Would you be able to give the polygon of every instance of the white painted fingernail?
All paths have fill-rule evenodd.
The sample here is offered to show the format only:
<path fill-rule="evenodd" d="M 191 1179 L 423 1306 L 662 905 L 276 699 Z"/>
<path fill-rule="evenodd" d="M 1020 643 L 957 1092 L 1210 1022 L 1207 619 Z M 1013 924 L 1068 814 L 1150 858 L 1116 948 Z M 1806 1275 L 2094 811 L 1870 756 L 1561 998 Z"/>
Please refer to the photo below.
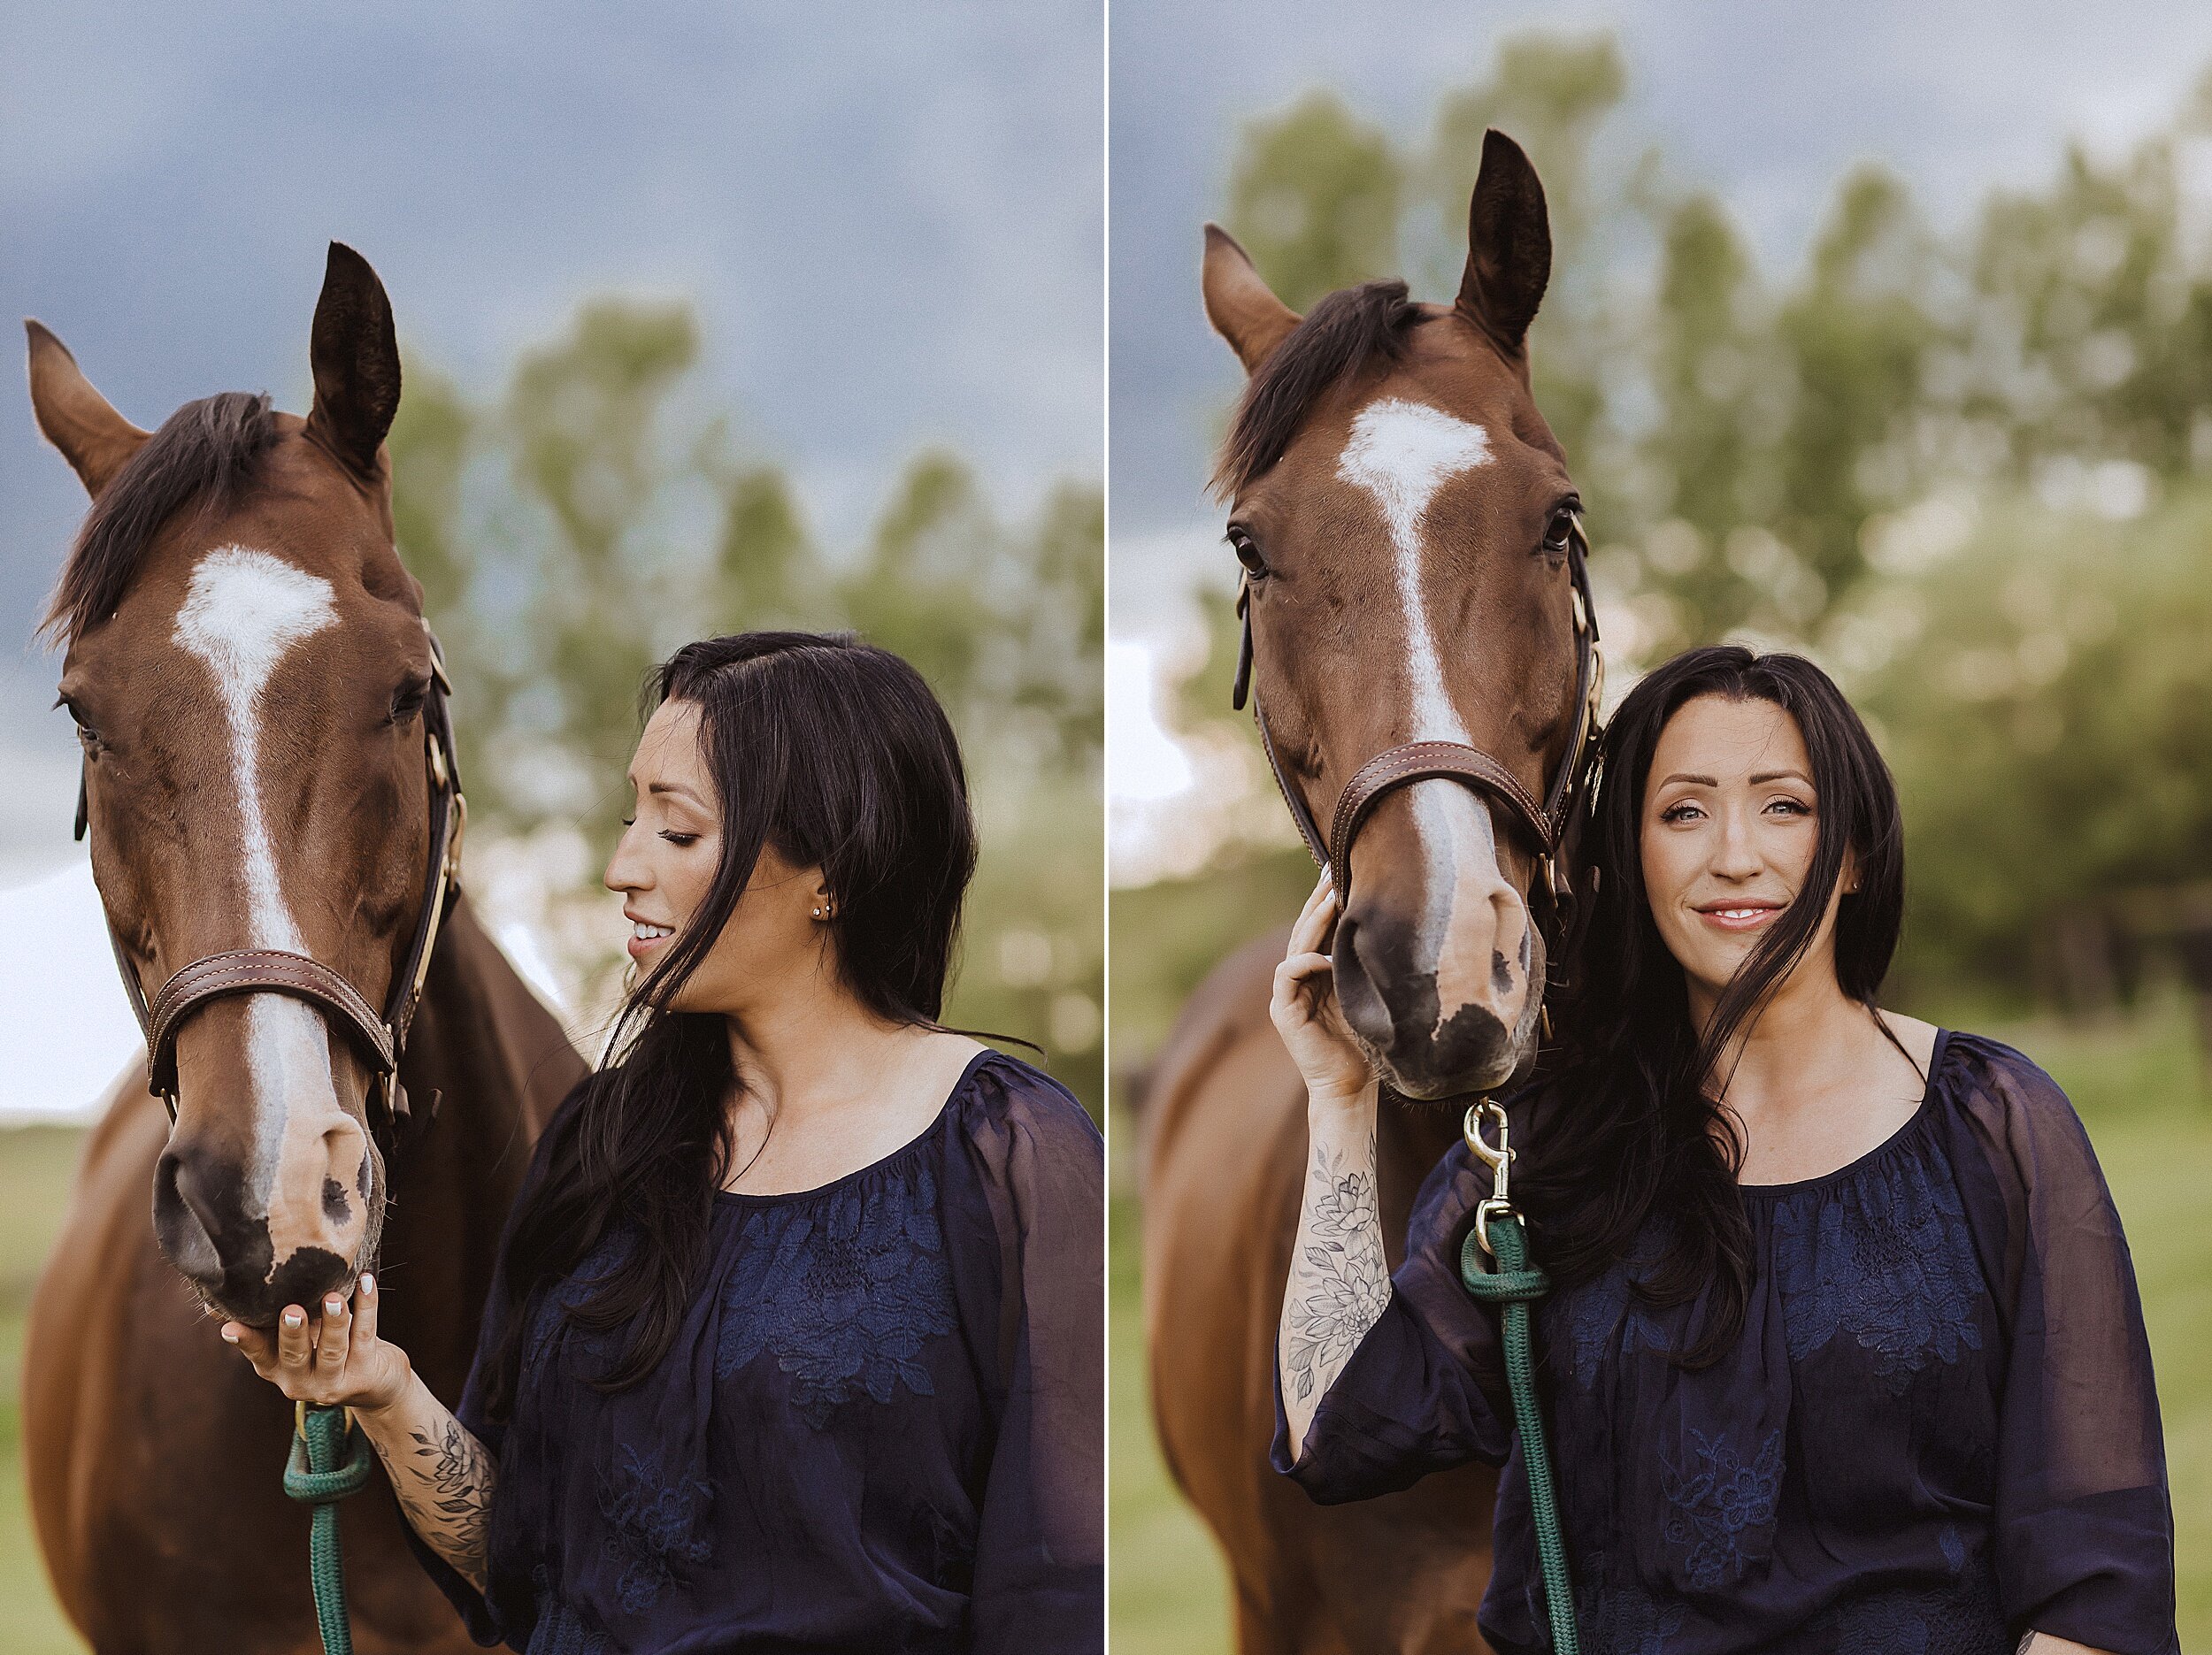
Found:
<path fill-rule="evenodd" d="M 235 1330 L 227 1327 L 221 1330 L 220 1336 L 225 1342 L 235 1345 L 239 1344 L 239 1336 Z"/>
<path fill-rule="evenodd" d="M 360 1279 L 360 1288 L 364 1295 L 373 1296 L 375 1291 L 375 1281 L 373 1274 L 364 1273 Z"/>
<path fill-rule="evenodd" d="M 288 1310 L 284 1314 L 283 1322 L 287 1327 L 296 1328 L 303 1324 L 303 1314 L 296 1310 Z"/>

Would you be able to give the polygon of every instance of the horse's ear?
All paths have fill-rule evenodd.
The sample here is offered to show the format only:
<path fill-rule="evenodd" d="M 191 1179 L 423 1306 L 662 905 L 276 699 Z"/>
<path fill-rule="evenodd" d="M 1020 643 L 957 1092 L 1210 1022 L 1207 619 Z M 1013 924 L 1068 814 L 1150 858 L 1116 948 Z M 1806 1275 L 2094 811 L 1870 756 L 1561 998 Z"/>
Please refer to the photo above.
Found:
<path fill-rule="evenodd" d="M 351 249 L 334 241 L 329 246 L 326 278 L 313 320 L 311 347 L 315 400 L 307 423 L 309 433 L 350 468 L 367 479 L 380 476 L 379 450 L 396 413 L 401 394 L 401 371 L 391 307 L 381 283 L 367 262 Z"/>
<path fill-rule="evenodd" d="M 148 438 L 149 433 L 130 423 L 90 384 L 63 342 L 38 321 L 27 318 L 29 393 L 38 428 L 71 464 L 91 495 L 96 496 Z"/>
<path fill-rule="evenodd" d="M 1468 257 L 1456 306 L 1510 352 L 1519 351 L 1546 291 L 1551 266 L 1551 244 L 1544 193 L 1537 173 L 1519 145 L 1494 128 L 1486 132 L 1480 169 L 1471 203 Z"/>
<path fill-rule="evenodd" d="M 1205 249 L 1202 273 L 1202 287 L 1205 312 L 1211 326 L 1233 349 L 1248 374 L 1256 371 L 1302 318 L 1272 293 L 1241 246 L 1222 228 L 1209 222 L 1204 228 Z"/>

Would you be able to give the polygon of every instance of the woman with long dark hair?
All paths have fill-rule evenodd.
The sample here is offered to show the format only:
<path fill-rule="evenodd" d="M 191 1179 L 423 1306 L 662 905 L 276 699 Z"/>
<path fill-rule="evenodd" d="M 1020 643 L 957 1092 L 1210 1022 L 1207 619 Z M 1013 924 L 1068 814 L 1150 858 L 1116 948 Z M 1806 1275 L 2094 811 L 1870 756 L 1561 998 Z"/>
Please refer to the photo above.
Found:
<path fill-rule="evenodd" d="M 1542 1396 L 1585 1651 L 2109 1651 L 2158 1655 L 2176 1648 L 2170 1508 L 2149 1353 L 2122 1227 L 2077 1115 L 2047 1075 L 2009 1047 L 1881 1010 L 1877 997 L 1900 931 L 1904 885 L 1896 793 L 1869 732 L 1827 677 L 1802 658 L 1718 647 L 1682 655 L 1641 680 L 1612 718 L 1584 842 L 1597 880 L 1535 1081 L 1507 1102 L 1517 1151 L 1510 1190 L 1553 1288 L 1537 1313 Z M 1298 1253 L 1329 1265 L 1294 1274 L 1283 1311 L 1277 1465 L 1324 1502 L 1375 1496 L 1473 1458 L 1505 1464 L 1516 1448 L 1494 1319 L 1462 1287 L 1460 1250 L 1492 1177 L 1463 1145 L 1441 1161 L 1416 1199 L 1403 1266 L 1387 1273 L 1372 1193 L 1377 1075 L 1336 1008 L 1324 944 L 1334 906 L 1325 879 L 1302 916 L 1277 980 L 1273 1015 L 1308 1082 L 1312 1151 Z M 1550 1647 L 1526 1479 L 1515 1464 L 1502 1482 L 1482 1632 L 1502 1652 Z"/>
<path fill-rule="evenodd" d="M 630 774 L 637 805 L 605 877 L 624 897 L 639 972 L 603 1066 L 563 1104 L 544 1131 L 507 1230 L 466 1393 L 449 1413 L 376 1330 L 378 1285 L 365 1274 L 351 1302 L 287 1309 L 273 1337 L 230 1322 L 222 1332 L 290 1397 L 352 1406 L 382 1459 L 428 1567 L 481 1640 L 573 1655 L 615 1650 L 1014 1651 L 1098 1649 L 1102 1640 L 1102 1153 L 1099 1135 L 1072 1098 L 1038 1071 L 942 1026 L 941 1010 L 976 846 L 960 754 L 941 707 L 906 662 L 850 637 L 763 632 L 690 644 L 667 662 Z"/>

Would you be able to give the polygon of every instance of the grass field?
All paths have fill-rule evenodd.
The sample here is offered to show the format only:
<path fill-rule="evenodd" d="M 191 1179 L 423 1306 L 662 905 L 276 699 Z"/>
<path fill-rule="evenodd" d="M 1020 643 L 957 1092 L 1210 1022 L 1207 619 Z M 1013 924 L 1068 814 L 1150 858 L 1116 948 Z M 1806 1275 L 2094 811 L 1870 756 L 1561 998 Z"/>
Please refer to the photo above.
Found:
<path fill-rule="evenodd" d="M 2183 1647 L 2212 1647 L 2212 1227 L 2204 1224 L 2204 1190 L 2212 1178 L 2212 1101 L 2200 1083 L 2186 1018 L 2171 1005 L 2132 1023 L 2090 1032 L 2039 1024 L 1999 1031 L 2054 1071 L 2086 1118 L 2130 1232 L 2155 1351 L 2177 1524 Z M 1169 1487 L 1155 1449 L 1144 1398 L 1135 1206 L 1124 1194 L 1113 1202 L 1110 1272 L 1112 1368 L 1110 1386 L 1112 1578 L 1110 1600 L 1117 1655 L 1197 1655 L 1227 1649 L 1227 1602 L 1214 1544 Z M 0 1131 L 0 1620 L 7 1655 L 82 1655 L 51 1599 L 24 1508 L 19 1397 L 23 1322 L 32 1283 L 61 1215 L 81 1133 L 52 1127 Z M 1117 1133 L 1117 1185 L 1127 1189 L 1126 1133 Z"/>
<path fill-rule="evenodd" d="M 0 1619 L 8 1655 L 81 1655 L 84 1648 L 55 1605 L 34 1539 L 25 1498 L 20 1403 L 24 1322 L 37 1272 L 63 1215 L 82 1132 L 73 1128 L 35 1127 L 0 1130 Z"/>
<path fill-rule="evenodd" d="M 1995 1027 L 1985 1020 L 1958 1019 L 2017 1046 L 2053 1072 L 2084 1115 L 2124 1221 L 2141 1286 L 2158 1375 L 2177 1526 L 2181 1647 L 2212 1648 L 2212 1227 L 2205 1223 L 2207 1184 L 2212 1183 L 2212 1099 L 2202 1080 L 2189 1023 L 2182 1006 L 2169 1002 L 2129 1023 L 2088 1031 L 2048 1024 Z M 1111 1401 L 1111 1621 L 1116 1655 L 1217 1655 L 1229 1648 L 1227 1601 L 1219 1556 L 1210 1536 L 1168 1484 L 1152 1436 L 1144 1391 L 1136 1204 L 1125 1192 L 1113 1202 L 1110 1256 Z M 1120 1190 L 1131 1188 L 1123 1164 Z"/>

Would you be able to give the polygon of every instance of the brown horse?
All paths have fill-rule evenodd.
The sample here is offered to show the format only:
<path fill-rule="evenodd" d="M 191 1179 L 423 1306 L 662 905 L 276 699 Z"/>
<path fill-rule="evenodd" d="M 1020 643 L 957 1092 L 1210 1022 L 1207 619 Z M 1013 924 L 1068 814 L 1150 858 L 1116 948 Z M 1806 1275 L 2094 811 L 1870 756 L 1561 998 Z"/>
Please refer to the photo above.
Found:
<path fill-rule="evenodd" d="M 387 1283 L 385 1324 L 438 1396 L 454 1402 L 469 1368 L 501 1228 L 538 1130 L 584 1065 L 456 893 L 438 937 L 399 1071 L 415 1116 L 395 1166 L 376 1140 L 376 1069 L 350 1028 L 298 994 L 254 991 L 205 1001 L 176 1030 L 173 1125 L 141 1065 L 118 1081 L 88 1145 L 64 1229 L 37 1289 L 28 1324 L 23 1406 L 31 1506 L 61 1604 L 98 1655 L 303 1655 L 319 1648 L 307 1575 L 308 1512 L 280 1491 L 291 1406 L 215 1335 L 214 1313 L 266 1326 L 283 1305 L 344 1291 L 373 1261 Z M 121 418 L 46 329 L 29 323 L 31 395 L 38 423 L 93 496 L 47 623 L 68 645 L 60 691 L 82 740 L 92 864 L 124 969 L 150 998 L 185 963 L 235 949 L 289 950 L 333 968 L 371 1008 L 384 1005 L 427 904 L 433 789 L 424 712 L 436 668 L 416 584 L 396 552 L 384 437 L 399 403 L 399 363 L 385 290 L 359 256 L 334 244 L 311 334 L 315 404 L 304 421 L 237 393 L 188 404 L 150 435 Z M 410 1556 L 381 1475 L 341 1513 L 357 1645 L 363 1653 L 470 1649 L 457 1617 Z"/>
<path fill-rule="evenodd" d="M 1549 233 L 1540 183 L 1518 146 L 1494 132 L 1486 137 L 1462 291 L 1451 307 L 1409 303 L 1402 282 L 1377 282 L 1329 295 L 1303 320 L 1272 295 L 1236 242 L 1210 225 L 1202 279 L 1206 313 L 1252 376 L 1216 478 L 1231 500 L 1230 539 L 1245 570 L 1256 698 L 1287 797 L 1319 822 L 1367 760 L 1407 742 L 1449 742 L 1493 755 L 1535 801 L 1573 761 L 1578 734 L 1574 496 L 1562 454 L 1532 400 L 1525 339 L 1549 277 Z M 1303 1088 L 1266 1014 L 1279 938 L 1236 954 L 1193 997 L 1156 1067 L 1146 1103 L 1144 1272 L 1154 1410 L 1168 1464 L 1226 1552 L 1244 1651 L 1476 1650 L 1475 1612 L 1488 1575 L 1495 1473 L 1471 1466 L 1383 1498 L 1324 1509 L 1270 1468 L 1276 1337 L 1307 1157 Z M 1436 778 L 1380 796 L 1339 880 L 1351 893 L 1332 944 L 1335 978 L 1348 1020 L 1390 1085 L 1377 1129 L 1380 1207 L 1394 1268 L 1413 1193 L 1459 1130 L 1458 1099 L 1502 1084 L 1533 1058 L 1546 968 L 1544 941 L 1525 894 L 1540 877 L 1540 855 L 1488 792 Z"/>

